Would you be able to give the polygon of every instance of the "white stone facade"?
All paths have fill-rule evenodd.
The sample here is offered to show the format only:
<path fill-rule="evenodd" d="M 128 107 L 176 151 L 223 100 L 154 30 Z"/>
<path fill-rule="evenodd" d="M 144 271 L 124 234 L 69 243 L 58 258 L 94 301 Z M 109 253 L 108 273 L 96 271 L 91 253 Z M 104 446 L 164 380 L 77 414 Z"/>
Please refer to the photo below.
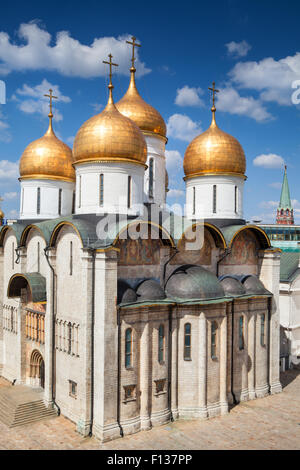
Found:
<path fill-rule="evenodd" d="M 205 175 L 186 179 L 186 216 L 190 219 L 243 219 L 243 199 L 244 179 L 238 176 L 222 175 Z"/>
<path fill-rule="evenodd" d="M 164 206 L 166 198 L 166 172 L 165 149 L 165 139 L 154 135 L 144 134 L 147 145 L 147 168 L 144 177 L 144 202 L 154 203 L 161 207 Z M 152 183 L 150 182 L 153 177 Z M 153 163 L 150 163 L 152 159 Z"/>
<path fill-rule="evenodd" d="M 32 179 L 23 179 L 21 183 L 20 212 L 20 219 L 49 219 L 72 214 L 73 201 L 74 197 L 75 183 L 60 180 Z"/>

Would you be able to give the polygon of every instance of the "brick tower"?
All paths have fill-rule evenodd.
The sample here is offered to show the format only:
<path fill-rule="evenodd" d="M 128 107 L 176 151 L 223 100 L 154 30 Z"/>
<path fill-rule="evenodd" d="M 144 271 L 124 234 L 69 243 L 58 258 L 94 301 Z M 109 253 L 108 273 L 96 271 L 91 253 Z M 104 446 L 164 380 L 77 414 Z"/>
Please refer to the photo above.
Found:
<path fill-rule="evenodd" d="M 294 219 L 293 210 L 290 197 L 290 193 L 289 188 L 287 176 L 287 167 L 285 166 L 284 176 L 283 181 L 280 200 L 279 206 L 277 210 L 277 215 L 276 222 L 277 224 L 294 225 Z"/>

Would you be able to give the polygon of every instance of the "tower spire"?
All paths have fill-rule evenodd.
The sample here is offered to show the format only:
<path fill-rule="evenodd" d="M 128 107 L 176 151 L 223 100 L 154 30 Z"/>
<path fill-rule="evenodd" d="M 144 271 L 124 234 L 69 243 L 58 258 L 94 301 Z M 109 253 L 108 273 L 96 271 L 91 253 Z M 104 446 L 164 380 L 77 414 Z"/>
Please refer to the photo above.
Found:
<path fill-rule="evenodd" d="M 113 100 L 112 91 L 114 87 L 112 83 L 112 66 L 118 66 L 118 64 L 113 63 L 112 60 L 113 57 L 111 53 L 107 56 L 109 57 L 109 61 L 103 61 L 104 64 L 108 64 L 109 66 L 109 86 L 108 84 L 109 92 L 109 97 L 108 104 L 112 104 L 114 103 Z"/>
<path fill-rule="evenodd" d="M 216 126 L 215 115 L 216 109 L 215 105 L 215 101 L 216 93 L 218 93 L 221 91 L 215 88 L 215 82 L 213 82 L 211 87 L 207 88 L 212 92 L 212 99 L 213 105 L 211 109 L 212 113 L 212 121 L 211 126 Z"/>
<path fill-rule="evenodd" d="M 277 211 L 277 215 L 276 224 L 282 224 L 293 225 L 294 221 L 293 210 L 291 201 L 288 181 L 287 174 L 287 167 L 285 164 L 284 170 L 284 174 L 281 192 L 280 200 L 279 205 Z"/>
<path fill-rule="evenodd" d="M 50 110 L 48 115 L 49 119 L 49 125 L 48 130 L 46 134 L 51 134 L 53 133 L 52 122 L 53 117 L 52 108 L 52 101 L 53 99 L 57 99 L 59 98 L 53 95 L 53 90 L 51 89 L 49 89 L 49 94 L 45 94 L 44 96 L 49 98 L 49 106 Z"/>

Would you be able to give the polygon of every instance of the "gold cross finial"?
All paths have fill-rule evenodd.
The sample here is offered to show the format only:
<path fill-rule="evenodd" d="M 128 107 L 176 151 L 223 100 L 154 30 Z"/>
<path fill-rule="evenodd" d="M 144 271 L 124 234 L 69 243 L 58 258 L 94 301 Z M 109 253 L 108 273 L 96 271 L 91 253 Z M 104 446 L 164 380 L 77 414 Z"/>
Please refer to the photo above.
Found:
<path fill-rule="evenodd" d="M 132 65 L 132 69 L 136 68 L 134 66 L 135 59 L 136 61 L 135 54 L 135 47 L 141 47 L 141 44 L 138 44 L 134 41 L 136 41 L 136 37 L 132 36 L 132 42 L 128 41 L 126 41 L 126 43 L 132 45 L 132 60 L 131 58 Z"/>
<path fill-rule="evenodd" d="M 49 94 L 45 94 L 44 96 L 49 98 L 50 102 L 49 106 L 50 108 L 50 112 L 48 116 L 51 117 L 53 116 L 52 111 L 52 101 L 53 99 L 57 99 L 59 98 L 53 95 L 53 90 L 51 89 L 49 89 Z"/>
<path fill-rule="evenodd" d="M 117 68 L 118 64 L 113 63 L 112 60 L 113 56 L 110 54 L 107 56 L 109 57 L 109 61 L 103 61 L 104 64 L 108 64 L 110 67 L 109 77 L 110 79 L 109 87 L 112 87 L 112 66 L 116 66 Z"/>
<path fill-rule="evenodd" d="M 215 82 L 213 82 L 212 85 L 212 87 L 207 88 L 211 91 L 212 91 L 213 107 L 214 109 L 215 107 L 215 97 L 216 93 L 217 93 L 221 90 L 216 89 L 215 86 Z"/>

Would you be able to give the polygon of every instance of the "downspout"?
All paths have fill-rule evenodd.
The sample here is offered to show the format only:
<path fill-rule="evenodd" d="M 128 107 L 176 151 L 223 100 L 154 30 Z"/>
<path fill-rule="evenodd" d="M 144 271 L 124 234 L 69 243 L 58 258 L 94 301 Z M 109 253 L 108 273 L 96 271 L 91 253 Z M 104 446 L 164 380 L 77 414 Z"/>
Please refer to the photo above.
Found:
<path fill-rule="evenodd" d="M 220 262 L 224 260 L 226 256 L 227 257 L 231 252 L 231 249 L 230 248 L 226 248 L 222 256 L 218 259 L 216 267 L 216 276 L 219 277 L 219 266 Z"/>
<path fill-rule="evenodd" d="M 90 420 L 90 424 L 89 437 L 92 437 L 93 424 L 94 414 L 94 328 L 95 306 L 95 263 L 96 253 L 94 249 L 91 250 L 92 258 L 92 295 L 91 318 L 91 373 L 91 399 Z"/>
<path fill-rule="evenodd" d="M 270 367 L 270 347 L 271 327 L 270 329 L 271 323 L 271 309 L 272 297 L 269 297 L 268 300 L 268 349 L 267 366 L 268 376 L 268 380 L 269 394 L 270 392 L 271 386 Z"/>
<path fill-rule="evenodd" d="M 49 256 L 48 252 L 51 246 L 47 245 L 44 249 L 45 256 L 48 264 L 52 272 L 52 323 L 52 377 L 52 398 L 53 404 L 56 408 L 58 417 L 60 414 L 60 408 L 56 402 L 55 399 L 55 389 L 54 385 L 55 379 L 55 273 L 54 269 L 49 260 Z"/>
<path fill-rule="evenodd" d="M 172 382 L 172 308 L 170 305 L 169 310 L 169 335 L 168 340 L 169 338 L 168 347 L 168 352 L 169 350 L 168 359 L 168 378 L 169 376 L 168 383 L 168 405 L 170 412 L 170 419 L 172 423 L 174 421 L 171 404 L 172 404 L 172 399 L 171 401 L 172 395 L 171 396 L 172 390 L 172 386 L 171 388 Z"/>
<path fill-rule="evenodd" d="M 120 423 L 120 397 L 121 367 L 121 325 L 120 312 L 120 308 L 121 307 L 117 306 L 117 317 L 118 339 L 117 351 L 118 355 L 117 374 L 117 421 L 120 431 L 121 438 L 122 437 L 124 437 L 123 429 Z"/>
<path fill-rule="evenodd" d="M 167 263 L 168 265 L 173 258 L 174 258 L 177 253 L 179 253 L 179 251 L 176 247 L 175 250 L 169 258 L 164 264 L 163 275 L 163 287 L 165 290 L 166 284 L 166 271 Z"/>
<path fill-rule="evenodd" d="M 231 309 L 232 316 L 231 335 L 231 392 L 233 399 L 233 404 L 235 405 L 238 403 L 235 396 L 233 389 L 234 385 L 234 299 L 232 300 Z"/>

